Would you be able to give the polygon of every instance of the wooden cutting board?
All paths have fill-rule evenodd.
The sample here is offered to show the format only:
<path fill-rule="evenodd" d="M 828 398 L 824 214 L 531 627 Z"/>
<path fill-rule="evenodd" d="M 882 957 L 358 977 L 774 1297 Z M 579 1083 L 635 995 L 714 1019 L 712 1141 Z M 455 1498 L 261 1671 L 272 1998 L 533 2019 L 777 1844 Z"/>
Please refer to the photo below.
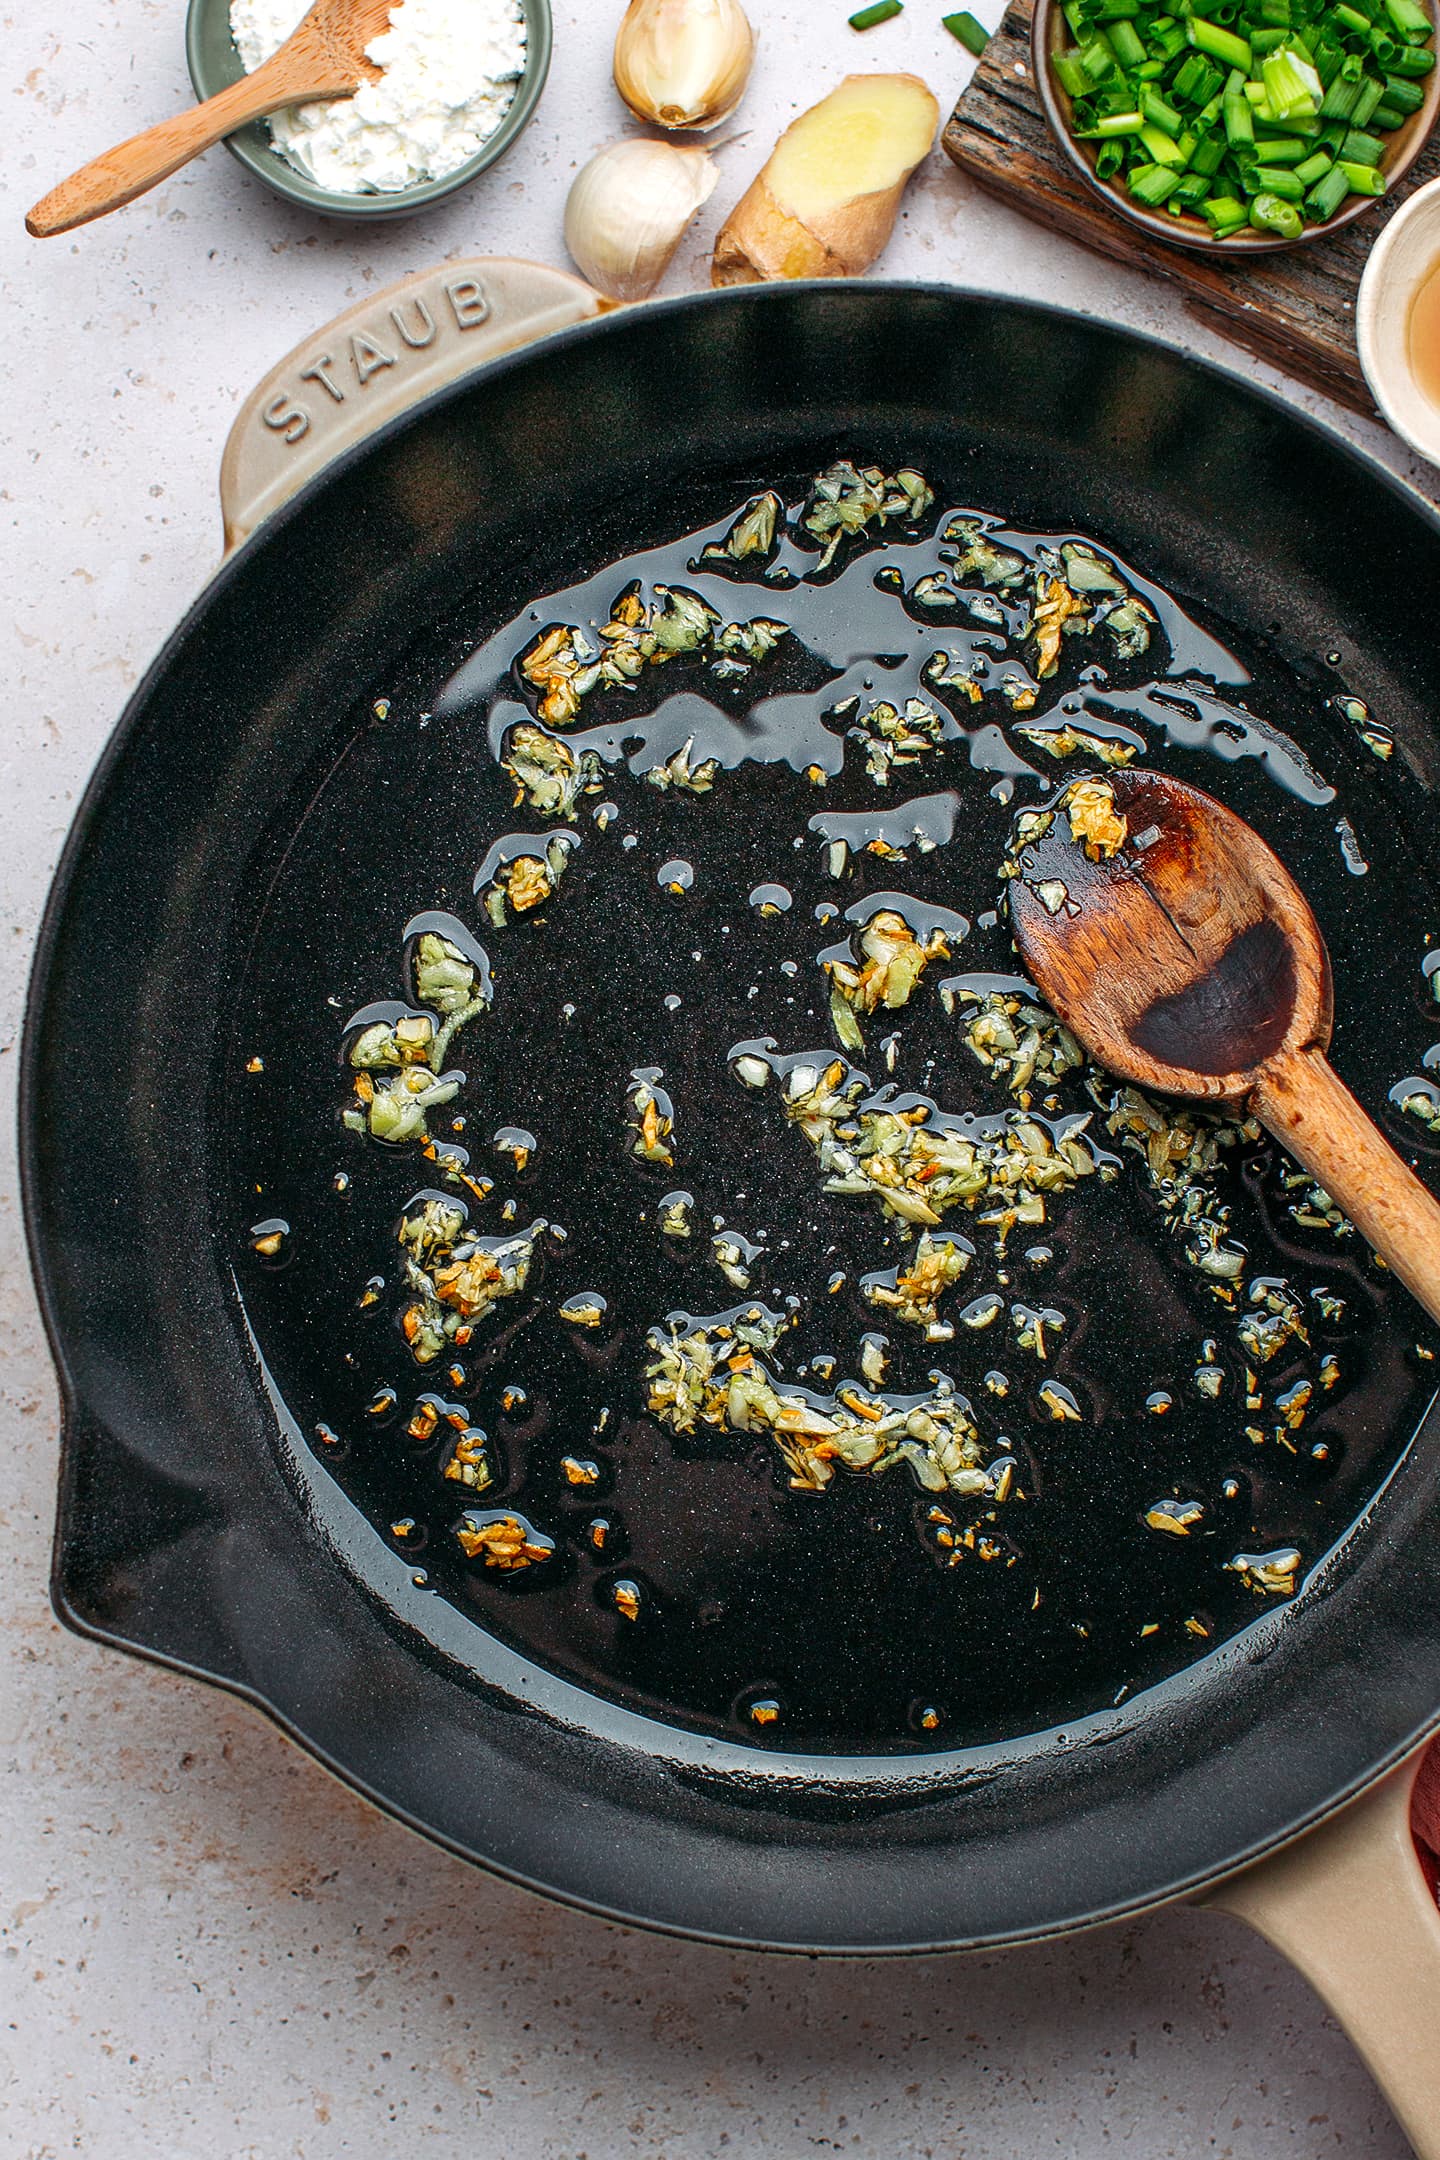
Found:
<path fill-rule="evenodd" d="M 957 166 L 1013 207 L 1115 260 L 1148 268 L 1181 288 L 1188 309 L 1208 326 L 1281 370 L 1358 412 L 1374 412 L 1356 353 L 1353 324 L 1355 298 L 1366 257 L 1382 224 L 1397 204 L 1440 171 L 1440 130 L 1392 197 L 1333 238 L 1241 262 L 1164 246 L 1119 217 L 1075 175 L 1055 144 L 1034 86 L 1030 43 L 1032 0 L 1014 0 L 944 131 L 943 146 Z"/>

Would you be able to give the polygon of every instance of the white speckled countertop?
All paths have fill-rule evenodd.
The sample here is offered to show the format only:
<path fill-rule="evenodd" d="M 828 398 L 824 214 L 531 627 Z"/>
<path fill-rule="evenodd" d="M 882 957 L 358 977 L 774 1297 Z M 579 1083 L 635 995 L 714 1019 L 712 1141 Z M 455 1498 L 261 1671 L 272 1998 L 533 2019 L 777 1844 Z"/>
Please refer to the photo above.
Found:
<path fill-rule="evenodd" d="M 619 0 L 556 0 L 556 61 L 540 114 L 516 150 L 477 186 L 423 221 L 387 228 L 321 224 L 287 209 L 219 151 L 104 225 L 41 245 L 22 236 L 22 209 L 81 159 L 185 103 L 181 0 L 81 0 L 3 7 L 9 104 L 0 264 L 6 323 L 0 491 L 5 539 L 0 1074 L 6 1097 L 0 1224 L 0 1540 L 0 2150 L 8 2159 L 199 2160 L 425 2153 L 531 2160 L 792 2160 L 822 2152 L 937 2160 L 1141 2159 L 1402 2160 L 1407 2149 L 1365 2074 L 1304 1984 L 1232 1922 L 1182 1911 L 1055 1948 L 970 1961 L 821 1965 L 738 1956 L 630 1933 L 554 1910 L 434 1851 L 341 1790 L 247 1708 L 72 1639 L 49 1616 L 45 1589 L 56 1444 L 55 1394 L 23 1260 L 8 1103 L 31 938 L 73 805 L 127 693 L 218 556 L 215 467 L 236 401 L 296 339 L 366 292 L 447 255 L 508 251 L 560 262 L 563 197 L 575 168 L 624 122 L 605 59 Z M 1117 272 L 985 201 L 937 153 L 912 192 L 884 270 L 1043 295 L 1216 352 L 1160 287 Z M 845 67 L 914 66 L 949 105 L 970 66 L 926 0 L 863 40 L 847 31 L 843 0 L 753 0 L 761 57 L 722 185 L 666 289 L 703 281 L 708 239 L 779 125 Z M 1380 430 L 1342 417 L 1345 430 L 1409 470 Z"/>

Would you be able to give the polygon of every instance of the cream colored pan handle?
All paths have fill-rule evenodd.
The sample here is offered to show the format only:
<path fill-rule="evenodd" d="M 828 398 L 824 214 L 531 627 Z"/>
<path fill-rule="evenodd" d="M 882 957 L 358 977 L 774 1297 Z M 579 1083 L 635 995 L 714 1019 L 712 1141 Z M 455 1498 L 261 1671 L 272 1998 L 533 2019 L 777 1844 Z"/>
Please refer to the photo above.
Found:
<path fill-rule="evenodd" d="M 1330 1821 L 1221 1886 L 1200 1902 L 1232 1912 L 1252 1926 L 1300 1970 L 1334 2013 L 1370 2069 L 1420 2160 L 1440 2160 L 1440 1911 L 1414 1848 L 1411 1802 L 1424 1748 Z"/>
<path fill-rule="evenodd" d="M 334 457 L 431 392 L 504 353 L 607 311 L 614 305 L 572 274 L 523 261 L 485 256 L 442 265 L 392 286 L 357 304 L 284 358 L 247 399 L 232 427 L 222 462 L 221 496 L 227 554 Z"/>

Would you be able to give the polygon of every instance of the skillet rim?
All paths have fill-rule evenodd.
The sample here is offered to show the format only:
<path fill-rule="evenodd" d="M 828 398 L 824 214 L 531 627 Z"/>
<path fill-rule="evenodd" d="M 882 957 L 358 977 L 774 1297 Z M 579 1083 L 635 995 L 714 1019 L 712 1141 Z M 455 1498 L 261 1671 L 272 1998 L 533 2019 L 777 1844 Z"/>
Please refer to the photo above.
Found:
<path fill-rule="evenodd" d="M 1216 1867 L 1194 1871 L 1156 1889 L 1052 1924 L 958 1938 L 846 1943 L 783 1942 L 689 1925 L 605 1903 L 541 1880 L 438 1829 L 344 1764 L 258 1688 L 86 1617 L 65 1588 L 68 1501 L 89 1416 L 66 1351 L 40 1218 L 37 1125 L 41 1026 L 74 881 L 109 788 L 151 698 L 182 652 L 202 633 L 212 606 L 257 554 L 279 539 L 331 484 L 413 426 L 469 392 L 479 376 L 494 379 L 630 318 L 635 311 L 624 309 L 565 329 L 467 371 L 340 452 L 223 561 L 197 593 L 135 688 L 95 763 L 61 851 L 36 939 L 26 999 L 18 1087 L 20 1185 L 29 1263 L 61 1394 L 59 1501 L 50 1593 L 58 1618 L 76 1633 L 221 1688 L 257 1709 L 334 1776 L 420 1836 L 520 1887 L 615 1923 L 730 1948 L 803 1955 L 865 1956 L 927 1954 L 1041 1941 L 1128 1918 L 1217 1885 L 1332 1815 L 1374 1785 L 1440 1723 L 1440 1706 L 1329 1797 Z M 1172 367 L 1215 379 L 1360 469 L 1440 537 L 1440 512 L 1414 485 L 1320 418 L 1234 367 L 1147 332 L 1053 303 L 939 281 L 798 280 L 780 287 L 744 288 L 738 305 L 789 305 L 808 292 L 832 297 L 846 292 L 971 304 L 1053 321 L 1152 352 Z M 738 304 L 735 292 L 688 293 L 646 304 L 646 318 Z M 328 1538 L 320 1546 L 332 1567 L 339 1559 Z"/>

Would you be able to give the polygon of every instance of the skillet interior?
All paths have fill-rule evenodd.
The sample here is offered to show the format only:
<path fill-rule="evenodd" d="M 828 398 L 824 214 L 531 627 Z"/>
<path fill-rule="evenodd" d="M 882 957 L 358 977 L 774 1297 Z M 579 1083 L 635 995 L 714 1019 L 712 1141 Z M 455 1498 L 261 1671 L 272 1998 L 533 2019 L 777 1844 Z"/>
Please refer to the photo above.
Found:
<path fill-rule="evenodd" d="M 1028 522 L 1090 529 L 1182 594 L 1222 595 L 1229 620 L 1303 663 L 1326 651 L 1397 732 L 1414 788 L 1434 782 L 1423 639 L 1438 555 L 1429 516 L 1351 455 L 1248 391 L 1127 337 L 1040 311 L 894 287 L 827 288 L 686 302 L 621 320 L 497 369 L 350 461 L 227 572 L 135 701 L 124 746 L 87 804 L 43 943 L 26 1062 L 26 1163 L 37 1255 L 73 1396 L 56 1587 L 74 1622 L 247 1687 L 349 1775 L 435 1834 L 566 1896 L 653 1922 L 742 1939 L 869 1949 L 1033 1933 L 1122 1909 L 1229 1864 L 1311 1815 L 1404 1743 L 1440 1700 L 1422 1524 L 1435 1502 L 1424 1450 L 1412 1452 L 1352 1543 L 1300 1600 L 1188 1675 L 1058 1738 L 922 1760 L 815 1764 L 678 1733 L 572 1688 L 424 1600 L 277 1421 L 256 1380 L 214 1249 L 206 1103 L 252 860 L 269 819 L 390 653 L 477 578 L 539 590 L 601 560 L 633 510 L 715 471 L 816 466 L 837 448 L 916 456 L 932 443 L 972 496 Z M 841 1901 L 830 1870 L 842 1857 L 852 1871 Z"/>

